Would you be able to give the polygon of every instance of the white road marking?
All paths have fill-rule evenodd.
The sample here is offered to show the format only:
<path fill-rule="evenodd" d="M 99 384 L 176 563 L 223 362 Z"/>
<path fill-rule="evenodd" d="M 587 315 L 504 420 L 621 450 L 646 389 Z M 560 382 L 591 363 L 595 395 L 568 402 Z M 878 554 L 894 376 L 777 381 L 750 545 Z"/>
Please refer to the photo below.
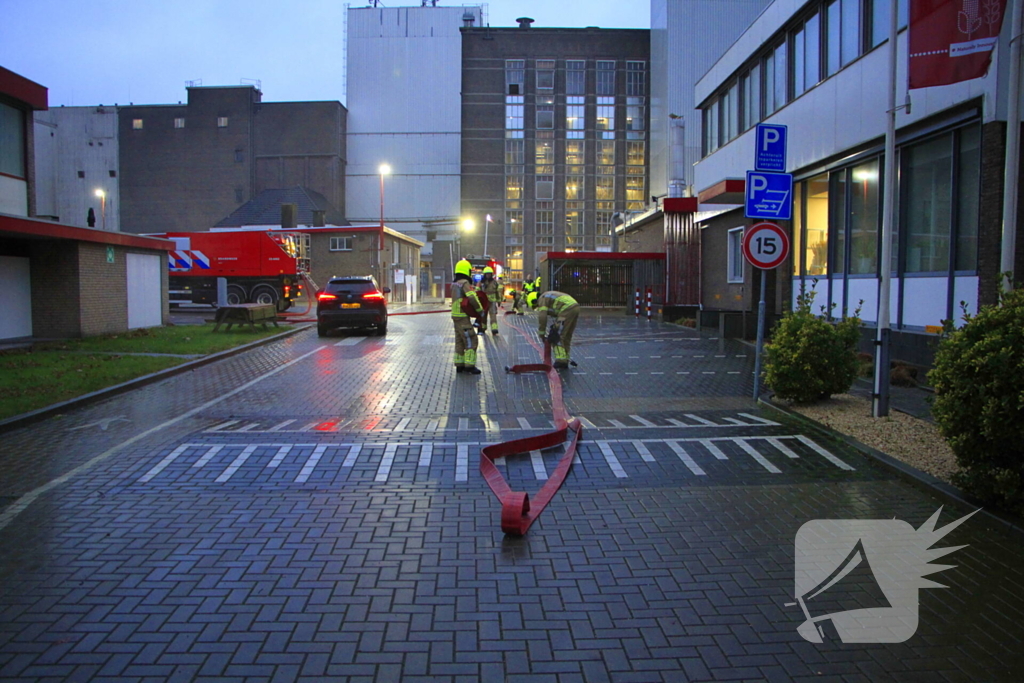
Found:
<path fill-rule="evenodd" d="M 795 459 L 800 457 L 779 439 L 775 438 L 768 438 L 767 441 L 786 456 Z"/>
<path fill-rule="evenodd" d="M 256 444 L 249 444 L 242 452 L 215 480 L 218 484 L 228 481 L 233 475 L 246 461 L 259 446 Z"/>
<path fill-rule="evenodd" d="M 350 447 L 349 452 L 342 464 L 342 467 L 353 467 L 360 453 L 363 444 L 355 444 Z"/>
<path fill-rule="evenodd" d="M 723 417 L 722 420 L 729 423 L 739 426 L 750 426 L 750 424 L 746 422 L 739 420 L 735 418 L 727 417 Z"/>
<path fill-rule="evenodd" d="M 468 418 L 464 417 L 460 417 L 458 420 L 458 429 L 460 432 L 465 431 L 469 429 L 469 423 Z"/>
<path fill-rule="evenodd" d="M 849 471 L 853 471 L 855 468 L 849 465 L 820 446 L 809 438 L 803 435 L 797 435 L 797 439 L 821 455 L 830 462 L 841 469 Z"/>
<path fill-rule="evenodd" d="M 626 428 L 625 424 L 617 420 L 609 419 L 609 423 L 613 426 L 620 428 Z"/>
<path fill-rule="evenodd" d="M 224 447 L 224 445 L 217 445 L 210 447 L 204 455 L 191 466 L 194 468 L 200 468 L 204 466 L 212 460 Z"/>
<path fill-rule="evenodd" d="M 429 421 L 427 427 L 427 431 L 431 431 L 434 432 L 438 431 L 440 421 L 438 419 L 434 419 Z"/>
<path fill-rule="evenodd" d="M 252 430 L 260 424 L 255 422 L 254 423 L 250 423 L 234 431 L 239 432 L 246 432 Z"/>
<path fill-rule="evenodd" d="M 221 431 L 231 425 L 235 424 L 239 422 L 239 420 L 229 420 L 213 427 L 207 430 L 209 432 Z"/>
<path fill-rule="evenodd" d="M 365 338 L 359 337 L 348 337 L 334 344 L 334 346 L 351 346 L 360 343 Z"/>
<path fill-rule="evenodd" d="M 540 450 L 531 450 L 530 453 L 531 462 L 535 476 L 539 480 L 546 480 L 548 476 L 543 460 L 542 454 Z"/>
<path fill-rule="evenodd" d="M 329 445 L 322 444 L 315 447 L 313 452 L 304 465 L 298 476 L 297 476 L 294 483 L 303 483 L 307 481 L 313 470 L 320 460 Z"/>
<path fill-rule="evenodd" d="M 624 478 L 628 476 L 618 459 L 613 452 L 610 444 L 606 441 L 600 441 L 596 442 L 603 454 L 609 466 L 617 478 Z"/>
<path fill-rule="evenodd" d="M 456 470 L 456 481 L 468 481 L 468 444 L 461 443 L 457 445 Z"/>
<path fill-rule="evenodd" d="M 527 419 L 522 417 L 517 417 L 517 421 L 521 428 L 527 430 L 532 429 Z"/>
<path fill-rule="evenodd" d="M 711 440 L 703 439 L 698 441 L 715 457 L 720 460 L 727 460 L 727 457 Z"/>
<path fill-rule="evenodd" d="M 387 482 L 394 461 L 398 445 L 395 443 L 390 443 L 386 445 L 384 454 L 375 476 L 375 481 L 380 482 Z"/>
<path fill-rule="evenodd" d="M 649 462 L 653 462 L 656 460 L 647 447 L 642 441 L 636 440 L 632 441 L 632 443 L 640 455 L 642 460 Z"/>
<path fill-rule="evenodd" d="M 404 417 L 394 429 L 393 431 L 403 431 L 411 421 L 412 418 L 408 417 Z"/>
<path fill-rule="evenodd" d="M 279 431 L 288 425 L 292 423 L 296 422 L 296 419 L 289 419 L 285 420 L 270 428 L 268 431 L 273 432 Z"/>
<path fill-rule="evenodd" d="M 691 374 L 690 371 L 677 371 L 676 374 L 683 375 L 687 375 Z"/>
<path fill-rule="evenodd" d="M 420 455 L 417 466 L 420 467 L 429 467 L 431 463 L 432 458 L 433 444 L 427 443 L 421 446 Z"/>
<path fill-rule="evenodd" d="M 630 415 L 629 417 L 635 420 L 639 423 L 645 426 L 650 427 L 654 427 L 658 425 L 650 421 L 645 419 L 638 415 Z"/>
<path fill-rule="evenodd" d="M 748 413 L 737 413 L 741 416 L 755 421 L 762 424 L 772 426 L 780 426 L 779 423 Z"/>
<path fill-rule="evenodd" d="M 148 482 L 161 472 L 189 447 L 188 443 L 179 446 L 163 459 L 155 466 L 138 480 L 143 483 Z"/>
<path fill-rule="evenodd" d="M 274 468 L 278 467 L 290 451 L 292 447 L 291 445 L 281 445 L 278 451 L 267 465 L 268 468 Z"/>
<path fill-rule="evenodd" d="M 668 441 L 667 444 L 692 473 L 699 476 L 703 476 L 707 474 L 693 459 L 685 450 L 678 441 Z"/>
<path fill-rule="evenodd" d="M 592 429 L 597 429 L 596 425 L 595 425 L 588 419 L 584 417 L 580 416 L 578 418 L 582 426 Z"/>
<path fill-rule="evenodd" d="M 749 454 L 752 458 L 768 471 L 774 474 L 782 473 L 781 471 L 753 448 L 745 439 L 736 439 L 735 441 L 739 447 Z"/>

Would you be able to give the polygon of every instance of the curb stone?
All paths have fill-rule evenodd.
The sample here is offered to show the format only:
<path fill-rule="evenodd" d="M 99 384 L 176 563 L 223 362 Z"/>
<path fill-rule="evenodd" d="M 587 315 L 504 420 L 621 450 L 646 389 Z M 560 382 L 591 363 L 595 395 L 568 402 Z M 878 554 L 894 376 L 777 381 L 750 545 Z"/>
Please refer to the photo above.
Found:
<path fill-rule="evenodd" d="M 118 384 L 18 415 L 0 421 L 0 433 L 4 433 L 58 414 L 70 408 L 83 406 L 163 380 L 208 364 L 216 362 L 249 350 L 293 335 L 310 328 L 312 325 L 301 325 L 278 334 L 212 354 Z"/>
<path fill-rule="evenodd" d="M 1024 521 L 1005 514 L 985 509 L 980 502 L 958 488 L 867 445 L 850 436 L 843 434 L 799 413 L 761 398 L 758 402 L 761 406 L 774 410 L 811 429 L 828 439 L 846 444 L 890 471 L 917 488 L 933 495 L 946 503 L 967 511 L 980 510 L 980 514 L 991 526 L 1003 529 L 1024 541 Z"/>

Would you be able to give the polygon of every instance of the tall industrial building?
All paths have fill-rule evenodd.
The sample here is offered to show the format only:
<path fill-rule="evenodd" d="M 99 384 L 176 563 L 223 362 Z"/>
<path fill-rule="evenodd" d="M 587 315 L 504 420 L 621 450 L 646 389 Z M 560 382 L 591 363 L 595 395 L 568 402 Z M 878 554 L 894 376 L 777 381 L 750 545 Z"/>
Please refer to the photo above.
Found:
<path fill-rule="evenodd" d="M 532 277 L 544 253 L 555 251 L 614 251 L 614 225 L 629 213 L 643 211 L 648 205 L 650 32 L 646 29 L 553 28 L 532 27 L 532 20 L 523 18 L 518 28 L 467 27 L 463 29 L 462 112 L 462 215 L 474 219 L 477 229 L 461 238 L 462 253 L 482 254 L 485 250 L 506 264 L 508 281 L 519 283 L 525 275 Z"/>
<path fill-rule="evenodd" d="M 481 7 L 428 7 L 375 7 L 349 8 L 347 15 L 347 99 L 348 108 L 346 198 L 346 214 L 352 223 L 377 222 L 382 214 L 387 225 L 425 243 L 421 257 L 429 263 L 439 251 L 445 263 L 434 268 L 430 284 L 441 286 L 451 276 L 447 261 L 460 219 L 460 166 L 462 55 L 461 27 L 483 24 Z M 381 178 L 380 165 L 388 164 L 391 173 Z"/>
<path fill-rule="evenodd" d="M 650 189 L 652 195 L 684 196 L 684 192 L 693 185 L 693 166 L 701 157 L 701 114 L 697 107 L 693 87 L 773 0 L 651 0 L 651 118 Z"/>

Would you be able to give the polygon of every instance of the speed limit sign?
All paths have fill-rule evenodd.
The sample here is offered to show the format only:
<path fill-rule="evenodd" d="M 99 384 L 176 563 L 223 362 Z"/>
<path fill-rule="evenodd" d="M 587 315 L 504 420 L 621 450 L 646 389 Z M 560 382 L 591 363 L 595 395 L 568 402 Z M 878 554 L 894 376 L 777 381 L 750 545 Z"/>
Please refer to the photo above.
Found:
<path fill-rule="evenodd" d="M 742 244 L 742 249 L 744 256 L 754 267 L 765 270 L 774 269 L 783 263 L 789 254 L 790 246 L 789 239 L 785 231 L 778 225 L 768 222 L 761 222 L 750 227 L 745 232 Z"/>

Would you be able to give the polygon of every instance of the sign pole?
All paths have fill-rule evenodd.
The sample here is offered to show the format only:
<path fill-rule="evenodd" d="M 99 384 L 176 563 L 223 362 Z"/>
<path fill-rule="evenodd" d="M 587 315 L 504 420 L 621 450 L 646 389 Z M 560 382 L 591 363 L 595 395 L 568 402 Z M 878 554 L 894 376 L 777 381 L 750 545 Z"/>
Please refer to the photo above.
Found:
<path fill-rule="evenodd" d="M 755 405 L 759 399 L 760 389 L 760 381 L 762 358 L 764 335 L 766 307 L 766 302 L 765 295 L 767 270 L 762 269 L 760 281 L 760 298 L 758 308 L 758 320 L 754 378 L 753 398 Z"/>

